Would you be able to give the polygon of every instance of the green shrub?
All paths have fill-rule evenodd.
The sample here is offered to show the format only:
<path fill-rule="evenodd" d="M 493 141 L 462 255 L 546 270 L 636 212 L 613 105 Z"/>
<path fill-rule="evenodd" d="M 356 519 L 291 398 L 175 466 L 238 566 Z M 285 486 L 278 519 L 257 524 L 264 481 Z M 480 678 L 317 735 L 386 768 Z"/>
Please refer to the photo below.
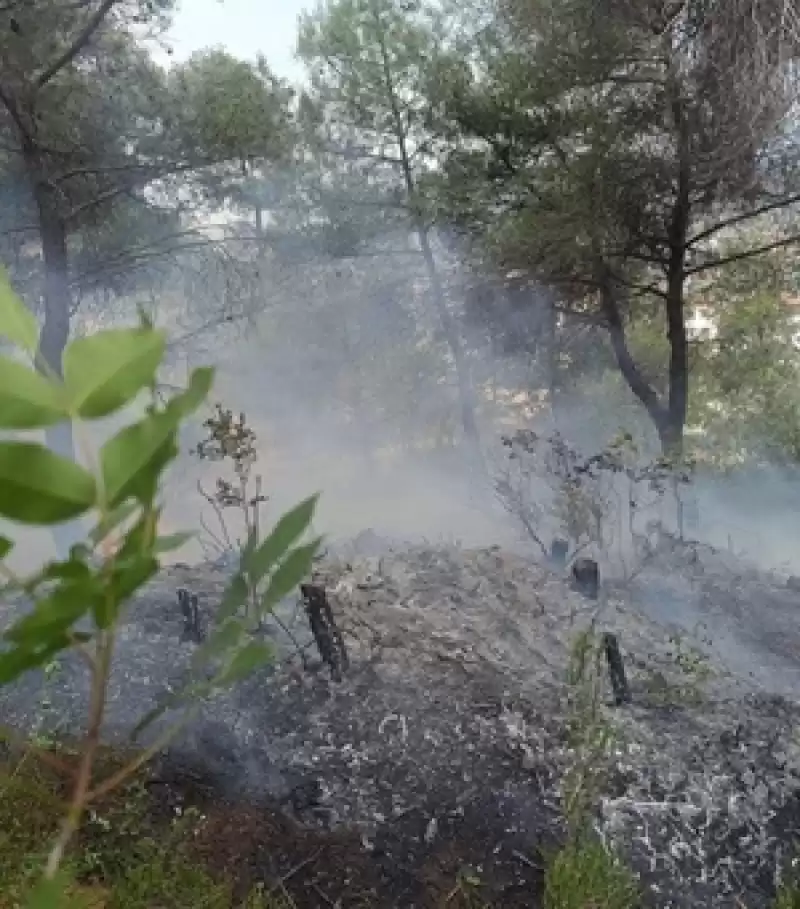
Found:
<path fill-rule="evenodd" d="M 251 635 L 251 625 L 238 614 L 246 604 L 257 623 L 307 575 L 321 540 L 298 544 L 310 526 L 318 497 L 313 496 L 283 516 L 263 541 L 256 524 L 248 529 L 238 569 L 226 591 L 207 639 L 194 653 L 190 682 L 142 719 L 134 732 L 140 732 L 168 709 L 183 708 L 183 720 L 125 764 L 96 779 L 106 689 L 113 664 L 117 630 L 126 602 L 159 571 L 162 555 L 182 545 L 191 534 L 159 535 L 163 473 L 179 453 L 178 436 L 182 423 L 206 401 L 215 373 L 210 367 L 193 370 L 186 389 L 164 402 L 157 392 L 157 374 L 166 351 L 167 337 L 142 314 L 139 326 L 99 332 L 72 340 L 64 350 L 60 373 L 53 370 L 39 354 L 39 325 L 0 271 L 0 333 L 25 357 L 0 357 L 0 517 L 18 524 L 52 527 L 73 519 L 89 520 L 87 539 L 24 577 L 15 574 L 6 561 L 15 541 L 0 536 L 0 568 L 6 583 L 2 595 L 23 594 L 34 602 L 34 608 L 3 631 L 0 640 L 0 685 L 13 682 L 29 670 L 46 667 L 66 649 L 81 654 L 91 681 L 86 730 L 69 786 L 66 811 L 48 853 L 44 876 L 31 895 L 30 907 L 45 909 L 64 904 L 69 878 L 64 857 L 83 823 L 87 808 L 127 781 L 195 715 L 203 699 L 236 683 L 272 658 L 269 646 Z M 121 413 L 144 394 L 150 399 L 144 416 L 119 430 L 95 452 L 87 443 L 84 423 Z M 14 431 L 45 430 L 70 423 L 81 448 L 81 461 L 38 442 L 13 437 Z M 52 831 L 34 823 L 24 832 L 14 824 L 5 837 L 46 836 Z M 130 870 L 140 891 L 145 892 L 152 867 L 135 865 Z"/>
<path fill-rule="evenodd" d="M 636 909 L 639 905 L 639 888 L 630 870 L 595 837 L 583 837 L 571 841 L 556 854 L 548 866 L 546 874 L 545 897 L 545 909 Z"/>

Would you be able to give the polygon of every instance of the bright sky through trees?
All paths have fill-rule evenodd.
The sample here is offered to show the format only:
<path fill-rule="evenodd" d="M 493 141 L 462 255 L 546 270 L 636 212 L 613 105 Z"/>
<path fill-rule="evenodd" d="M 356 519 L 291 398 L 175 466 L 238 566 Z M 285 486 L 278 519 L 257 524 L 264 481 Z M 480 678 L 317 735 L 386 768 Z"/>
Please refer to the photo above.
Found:
<path fill-rule="evenodd" d="M 172 33 L 175 59 L 184 59 L 194 51 L 205 47 L 223 45 L 231 54 L 253 60 L 259 51 L 264 54 L 274 72 L 281 76 L 294 79 L 300 78 L 302 69 L 294 59 L 297 31 L 297 18 L 304 8 L 314 5 L 305 0 L 182 0 Z"/>

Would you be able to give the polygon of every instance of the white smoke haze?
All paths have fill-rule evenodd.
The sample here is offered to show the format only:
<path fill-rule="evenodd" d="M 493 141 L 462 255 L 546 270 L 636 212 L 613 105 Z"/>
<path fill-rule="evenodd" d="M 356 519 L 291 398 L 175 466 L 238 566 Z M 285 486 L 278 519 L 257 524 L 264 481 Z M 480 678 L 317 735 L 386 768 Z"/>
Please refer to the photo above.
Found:
<path fill-rule="evenodd" d="M 627 392 L 607 393 L 588 380 L 560 393 L 555 418 L 541 402 L 546 396 L 536 388 L 542 352 L 508 354 L 490 342 L 481 327 L 463 317 L 463 289 L 471 278 L 449 250 L 445 262 L 452 310 L 457 317 L 470 366 L 483 448 L 490 477 L 472 469 L 459 422 L 459 403 L 450 364 L 415 256 L 367 256 L 341 260 L 319 258 L 296 267 L 273 259 L 260 277 L 260 288 L 249 288 L 249 318 L 206 329 L 237 305 L 212 282 L 198 283 L 191 272 L 208 267 L 199 254 L 153 301 L 156 320 L 167 329 L 175 345 L 162 378 L 166 388 L 183 384 L 192 366 L 215 365 L 218 377 L 210 400 L 245 416 L 258 437 L 256 468 L 269 500 L 263 512 L 268 523 L 301 498 L 320 491 L 316 530 L 333 540 L 351 537 L 367 528 L 396 539 L 458 542 L 469 547 L 497 544 L 539 557 L 540 552 L 494 494 L 493 480 L 508 464 L 500 435 L 529 427 L 545 435 L 555 430 L 587 457 L 603 449 L 620 430 L 629 430 L 646 448 L 653 432 Z M 701 470 L 686 495 L 686 535 L 775 571 L 800 574 L 800 479 L 795 469 L 760 466 L 725 475 Z M 185 429 L 182 455 L 170 470 L 165 493 L 165 530 L 198 530 L 198 538 L 172 557 L 190 563 L 208 556 L 210 540 L 201 522 L 219 534 L 218 521 L 196 486 L 210 490 L 227 466 L 200 461 L 189 451 L 204 435 L 199 419 Z M 18 544 L 10 562 L 16 568 L 31 567 L 53 552 L 48 533 L 15 528 Z M 133 305 L 121 300 L 111 312 L 75 320 L 73 332 L 132 321 Z M 131 415 L 88 427 L 85 434 L 95 449 Z M 540 527 L 546 546 L 558 531 L 553 522 Z M 674 509 L 658 513 L 667 528 L 675 529 Z M 234 537 L 238 531 L 234 509 L 224 511 Z M 507 332 L 519 332 L 518 314 L 511 313 Z M 531 496 L 545 500 L 547 484 L 543 483 Z"/>

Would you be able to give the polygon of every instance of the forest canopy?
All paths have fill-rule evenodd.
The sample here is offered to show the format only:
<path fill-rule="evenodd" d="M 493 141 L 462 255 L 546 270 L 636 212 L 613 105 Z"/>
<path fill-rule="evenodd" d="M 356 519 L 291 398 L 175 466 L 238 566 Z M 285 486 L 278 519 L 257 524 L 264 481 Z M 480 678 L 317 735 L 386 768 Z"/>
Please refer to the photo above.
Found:
<path fill-rule="evenodd" d="M 295 87 L 273 73 L 267 60 L 243 61 L 217 48 L 162 66 L 174 4 L 168 0 L 5 0 L 0 8 L 0 190 L 0 257 L 42 324 L 41 357 L 57 371 L 67 338 L 87 319 L 130 318 L 143 299 L 195 340 L 241 319 L 273 336 L 304 337 L 314 368 L 285 367 L 311 395 L 333 390 L 342 421 L 357 420 L 365 451 L 385 437 L 404 439 L 423 412 L 421 435 L 464 441 L 476 460 L 496 431 L 501 400 L 520 398 L 552 411 L 600 386 L 612 391 L 621 413 L 669 454 L 699 447 L 711 459 L 798 459 L 796 253 L 800 185 L 795 128 L 797 20 L 790 4 L 589 0 L 477 0 L 466 5 L 415 0 L 328 0 L 300 18 L 297 49 L 307 77 Z M 71 447 L 68 429 L 51 430 L 53 445 Z M 310 310 L 325 329 L 307 338 Z M 211 237 L 207 225 L 223 216 L 225 230 Z"/>

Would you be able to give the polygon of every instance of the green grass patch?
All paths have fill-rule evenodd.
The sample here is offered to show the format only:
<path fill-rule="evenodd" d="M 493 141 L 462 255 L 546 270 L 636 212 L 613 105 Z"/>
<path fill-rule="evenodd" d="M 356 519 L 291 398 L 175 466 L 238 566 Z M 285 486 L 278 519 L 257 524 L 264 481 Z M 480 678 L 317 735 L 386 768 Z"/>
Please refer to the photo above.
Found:
<path fill-rule="evenodd" d="M 190 807 L 178 817 L 169 814 L 148 791 L 143 776 L 120 788 L 90 810 L 63 863 L 76 883 L 68 905 L 86 909 L 296 909 L 287 891 L 256 885 L 243 901 L 232 898 L 238 867 L 226 868 L 223 877 L 210 873 L 192 850 L 193 836 L 202 818 Z M 73 761 L 75 756 L 62 751 L 13 753 L 0 750 L 0 909 L 21 909 L 26 893 L 41 873 L 51 841 L 59 829 L 70 787 L 69 776 L 46 761 L 54 755 Z M 641 909 L 640 888 L 630 869 L 595 837 L 585 831 L 571 836 L 566 844 L 547 858 L 543 909 Z M 471 874 L 460 875 L 447 896 L 447 909 L 491 909 L 482 896 L 481 879 Z M 779 891 L 771 909 L 800 909 L 800 887 L 789 881 Z M 121 757 L 114 752 L 102 752 L 97 760 L 100 779 L 120 765 Z"/>
<path fill-rule="evenodd" d="M 595 837 L 583 836 L 571 841 L 553 856 L 547 868 L 544 909 L 636 909 L 640 904 L 640 891 L 632 872 Z"/>
<path fill-rule="evenodd" d="M 800 909 L 800 886 L 793 882 L 783 885 L 779 888 L 774 905 L 774 909 Z"/>
<path fill-rule="evenodd" d="M 231 886 L 213 879 L 189 852 L 192 828 L 198 817 L 191 810 L 179 818 L 168 818 L 153 812 L 154 804 L 141 779 L 134 779 L 88 811 L 80 832 L 69 851 L 64 864 L 77 884 L 71 894 L 70 905 L 107 909 L 288 909 L 289 904 L 255 889 L 243 903 L 233 901 Z M 46 856 L 64 813 L 69 792 L 69 776 L 31 752 L 0 755 L 0 909 L 17 909 L 23 905 L 25 895 L 41 873 Z M 101 754 L 97 764 L 100 778 L 121 764 L 121 757 L 108 752 Z"/>

